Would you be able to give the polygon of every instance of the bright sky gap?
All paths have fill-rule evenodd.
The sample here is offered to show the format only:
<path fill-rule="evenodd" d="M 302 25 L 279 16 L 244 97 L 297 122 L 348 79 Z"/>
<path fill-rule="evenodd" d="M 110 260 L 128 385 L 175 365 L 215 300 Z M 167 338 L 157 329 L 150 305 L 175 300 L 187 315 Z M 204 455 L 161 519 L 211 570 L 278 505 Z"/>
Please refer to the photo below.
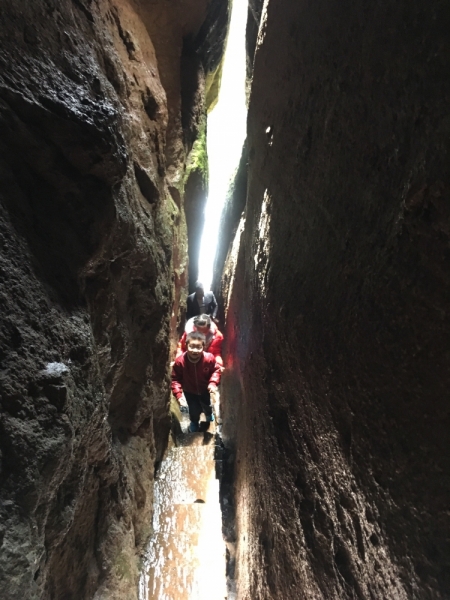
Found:
<path fill-rule="evenodd" d="M 199 278 L 203 283 L 206 290 L 210 289 L 213 273 L 213 265 L 219 233 L 220 216 L 231 179 L 238 165 L 246 132 L 246 122 L 247 112 L 245 100 L 245 81 L 246 69 L 245 46 L 245 33 L 248 5 L 247 0 L 232 0 L 232 12 L 218 103 L 208 116 L 207 129 L 207 147 L 209 163 L 209 193 L 205 211 L 205 224 L 201 242 L 199 262 Z"/>

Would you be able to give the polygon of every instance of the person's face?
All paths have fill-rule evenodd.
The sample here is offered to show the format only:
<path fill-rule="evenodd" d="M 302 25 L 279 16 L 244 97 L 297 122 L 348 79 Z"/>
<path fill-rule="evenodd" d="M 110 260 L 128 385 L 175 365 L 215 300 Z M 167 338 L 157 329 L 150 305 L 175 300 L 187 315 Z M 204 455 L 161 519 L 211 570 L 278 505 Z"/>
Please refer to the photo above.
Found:
<path fill-rule="evenodd" d="M 202 341 L 198 340 L 190 340 L 188 344 L 187 345 L 187 352 L 188 356 L 191 360 L 195 362 L 195 361 L 199 360 L 203 351 L 203 347 L 204 345 Z"/>
<path fill-rule="evenodd" d="M 197 297 L 202 298 L 204 295 L 204 289 L 202 288 L 196 288 L 196 293 Z"/>

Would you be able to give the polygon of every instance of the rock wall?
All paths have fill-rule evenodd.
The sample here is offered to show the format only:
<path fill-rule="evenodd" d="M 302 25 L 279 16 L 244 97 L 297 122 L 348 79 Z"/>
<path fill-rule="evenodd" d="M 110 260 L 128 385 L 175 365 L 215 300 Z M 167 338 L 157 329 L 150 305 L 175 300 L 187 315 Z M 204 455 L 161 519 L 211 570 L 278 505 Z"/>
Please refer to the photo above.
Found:
<path fill-rule="evenodd" d="M 253 64 L 258 34 L 262 13 L 264 1 L 262 0 L 248 0 L 248 15 L 246 27 L 246 62 L 247 84 L 247 93 L 249 93 L 253 69 Z"/>
<path fill-rule="evenodd" d="M 0 54 L 0 245 L 1 249 L 0 316 L 0 590 L 4 600 L 66 600 L 136 598 L 140 555 L 151 528 L 153 471 L 165 448 L 170 425 L 168 375 L 169 349 L 186 295 L 187 275 L 187 243 L 184 198 L 185 168 L 205 108 L 200 83 L 208 70 L 209 53 L 223 47 L 221 36 L 195 41 L 206 21 L 223 30 L 211 16 L 211 7 L 206 0 L 142 2 L 138 0 L 39 0 L 35 2 L 4 0 L 0 17 L 2 48 Z M 183 50 L 186 38 L 192 41 L 197 67 L 185 72 Z"/>
<path fill-rule="evenodd" d="M 226 347 L 222 389 L 225 440 L 236 456 L 237 574 L 240 599 L 436 599 L 450 597 L 448 406 L 450 321 L 448 311 L 450 288 L 450 160 L 448 99 L 450 95 L 448 37 L 450 14 L 447 2 L 351 2 L 269 0 L 261 21 L 255 59 L 248 120 L 248 193 L 245 213 L 229 251 L 223 283 Z"/>
<path fill-rule="evenodd" d="M 235 240 L 239 225 L 245 209 L 247 194 L 247 180 L 248 154 L 247 143 L 244 142 L 241 157 L 235 175 L 230 184 L 221 214 L 219 230 L 220 234 L 217 246 L 214 262 L 212 288 L 215 293 L 218 304 L 218 316 L 223 327 L 225 320 L 224 309 L 228 304 L 229 285 L 233 277 L 233 269 L 231 265 L 232 242 Z"/>

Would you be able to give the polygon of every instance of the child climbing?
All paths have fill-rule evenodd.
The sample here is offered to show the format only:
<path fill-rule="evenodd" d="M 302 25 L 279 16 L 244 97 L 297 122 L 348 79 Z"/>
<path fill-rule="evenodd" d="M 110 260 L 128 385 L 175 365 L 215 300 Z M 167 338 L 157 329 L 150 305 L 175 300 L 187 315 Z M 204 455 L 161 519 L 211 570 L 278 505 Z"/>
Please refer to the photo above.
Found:
<path fill-rule="evenodd" d="M 214 355 L 218 364 L 222 367 L 223 365 L 223 361 L 221 355 L 223 336 L 211 319 L 206 313 L 189 319 L 186 324 L 185 331 L 178 344 L 177 349 L 177 357 L 186 351 L 186 342 L 187 336 L 190 332 L 195 331 L 202 333 L 205 337 L 205 351 Z"/>
<path fill-rule="evenodd" d="M 172 368 L 172 381 L 171 385 L 172 391 L 179 403 L 184 393 L 189 409 L 190 422 L 189 431 L 194 432 L 199 431 L 199 421 L 202 411 L 206 418 L 207 426 L 214 418 L 212 411 L 210 393 L 216 392 L 221 376 L 221 366 L 212 354 L 204 351 L 205 345 L 205 336 L 197 330 L 186 334 L 186 351 L 177 357 Z"/>

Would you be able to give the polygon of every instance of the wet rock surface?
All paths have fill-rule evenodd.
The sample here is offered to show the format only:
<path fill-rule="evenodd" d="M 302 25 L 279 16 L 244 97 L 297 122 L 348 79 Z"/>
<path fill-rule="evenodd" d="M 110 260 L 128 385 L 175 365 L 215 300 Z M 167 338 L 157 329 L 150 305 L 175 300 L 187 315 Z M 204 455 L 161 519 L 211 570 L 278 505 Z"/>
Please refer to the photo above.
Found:
<path fill-rule="evenodd" d="M 225 265 L 225 366 L 222 382 L 224 440 L 235 452 L 238 597 L 243 599 L 338 598 L 438 599 L 450 596 L 448 497 L 450 485 L 448 452 L 449 322 L 450 148 L 448 141 L 449 54 L 445 49 L 450 16 L 447 3 L 399 2 L 336 4 L 324 1 L 313 4 L 269 0 L 256 51 L 250 102 L 248 142 L 249 163 L 246 211 Z"/>
<path fill-rule="evenodd" d="M 153 522 L 153 534 L 146 552 L 140 586 L 140 600 L 160 599 L 165 600 L 223 600 L 227 597 L 225 570 L 225 547 L 221 532 L 222 518 L 219 496 L 219 482 L 217 478 L 220 464 L 215 423 L 209 424 L 208 430 L 194 434 L 188 433 L 189 419 L 186 413 L 182 413 L 181 423 L 182 431 L 176 438 L 176 442 L 162 462 L 155 480 L 155 506 Z M 208 424 L 202 421 L 202 430 Z"/>
<path fill-rule="evenodd" d="M 170 426 L 167 365 L 171 338 L 175 338 L 187 284 L 187 246 L 183 178 L 186 161 L 198 128 L 197 98 L 194 94 L 183 122 L 180 67 L 184 35 L 196 34 L 209 14 L 207 2 L 174 3 L 156 2 L 43 0 L 35 2 L 4 2 L 1 9 L 0 98 L 0 246 L 1 250 L 0 313 L 0 588 L 3 599 L 82 600 L 86 598 L 137 598 L 139 557 L 150 534 L 154 464 L 162 459 Z M 164 24 L 166 37 L 153 30 Z"/>

